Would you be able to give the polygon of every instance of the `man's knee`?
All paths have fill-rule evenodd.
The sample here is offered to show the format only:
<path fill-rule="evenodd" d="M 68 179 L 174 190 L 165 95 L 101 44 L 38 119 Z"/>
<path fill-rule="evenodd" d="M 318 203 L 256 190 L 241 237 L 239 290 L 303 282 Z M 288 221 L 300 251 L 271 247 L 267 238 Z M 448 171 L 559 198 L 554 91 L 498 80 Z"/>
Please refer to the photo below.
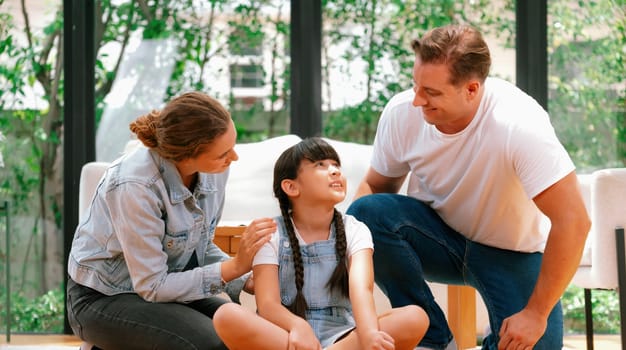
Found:
<path fill-rule="evenodd" d="M 392 195 L 388 194 L 370 194 L 357 199 L 348 207 L 347 214 L 351 215 L 364 222 L 370 221 L 375 218 L 380 217 L 383 211 L 388 210 L 395 205 L 392 200 Z"/>
<path fill-rule="evenodd" d="M 352 202 L 347 210 L 347 214 L 349 214 L 358 218 L 365 215 L 364 214 L 371 208 L 372 203 L 370 199 L 371 196 L 364 196 L 357 199 L 353 202 Z"/>

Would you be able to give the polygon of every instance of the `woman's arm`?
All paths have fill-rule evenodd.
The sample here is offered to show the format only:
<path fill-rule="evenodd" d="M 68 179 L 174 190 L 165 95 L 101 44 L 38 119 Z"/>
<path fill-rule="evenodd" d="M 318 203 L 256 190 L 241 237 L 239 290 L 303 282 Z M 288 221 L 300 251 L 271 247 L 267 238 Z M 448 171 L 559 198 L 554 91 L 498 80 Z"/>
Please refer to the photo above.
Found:
<path fill-rule="evenodd" d="M 170 271 L 168 264 L 170 257 L 179 258 L 188 243 L 188 238 L 185 232 L 171 234 L 166 232 L 166 223 L 163 212 L 169 210 L 167 214 L 174 215 L 179 213 L 163 201 L 164 194 L 159 192 L 160 186 L 156 191 L 142 183 L 134 182 L 127 182 L 120 185 L 113 191 L 108 191 L 105 196 L 105 206 L 100 215 L 108 215 L 119 244 L 118 249 L 122 250 L 125 264 L 135 292 L 144 299 L 151 302 L 187 302 L 204 298 L 223 292 L 221 265 L 219 261 L 232 259 L 210 243 L 207 253 L 216 254 L 206 258 L 202 266 L 190 270 L 178 272 Z M 242 268 L 230 270 L 229 281 L 250 270 L 250 264 Z M 183 220 L 183 216 L 177 215 L 176 220 Z M 116 243 L 109 243 L 114 250 Z"/>
<path fill-rule="evenodd" d="M 115 242 L 109 243 L 112 249 L 121 249 L 124 261 L 135 292 L 144 299 L 151 302 L 185 302 L 206 297 L 211 287 L 203 283 L 206 274 L 200 269 L 196 269 L 183 272 L 168 272 L 168 254 L 174 254 L 179 255 L 186 241 L 184 236 L 166 233 L 166 224 L 163 218 L 164 203 L 159 193 L 139 182 L 127 182 L 119 185 L 115 190 L 106 192 L 100 215 L 109 215 L 112 229 L 119 243 L 119 247 L 115 247 Z M 215 280 L 219 282 L 219 275 Z"/>

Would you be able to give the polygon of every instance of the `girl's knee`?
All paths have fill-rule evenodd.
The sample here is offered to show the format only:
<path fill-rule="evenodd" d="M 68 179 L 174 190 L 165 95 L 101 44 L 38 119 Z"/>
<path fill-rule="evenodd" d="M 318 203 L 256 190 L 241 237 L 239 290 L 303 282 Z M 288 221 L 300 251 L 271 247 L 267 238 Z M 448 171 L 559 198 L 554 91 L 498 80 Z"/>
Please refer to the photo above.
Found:
<path fill-rule="evenodd" d="M 238 332 L 239 326 L 245 324 L 246 310 L 241 306 L 235 303 L 228 303 L 219 307 L 213 318 L 213 326 L 220 339 L 226 344 L 232 344 L 240 335 Z"/>
<path fill-rule="evenodd" d="M 411 328 L 410 331 L 411 334 L 419 335 L 420 339 L 424 335 L 429 325 L 429 318 L 427 314 L 424 309 L 416 305 L 408 305 L 400 308 L 402 314 L 402 318 L 406 321 L 406 325 Z"/>
<path fill-rule="evenodd" d="M 218 332 L 222 329 L 227 329 L 237 324 L 241 324 L 241 322 L 245 321 L 246 313 L 243 307 L 235 303 L 228 303 L 219 307 L 215 313 L 213 318 L 213 322 L 214 326 Z"/>

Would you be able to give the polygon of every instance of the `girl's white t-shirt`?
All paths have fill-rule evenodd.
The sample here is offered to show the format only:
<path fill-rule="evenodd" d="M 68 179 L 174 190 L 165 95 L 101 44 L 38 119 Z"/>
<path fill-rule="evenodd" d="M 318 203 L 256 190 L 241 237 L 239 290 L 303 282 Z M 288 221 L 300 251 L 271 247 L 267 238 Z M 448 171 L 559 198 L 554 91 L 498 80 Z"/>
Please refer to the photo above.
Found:
<path fill-rule="evenodd" d="M 343 214 L 344 225 L 346 236 L 346 256 L 349 257 L 356 252 L 363 249 L 373 249 L 373 243 L 370 231 L 366 225 L 350 215 Z M 264 264 L 269 264 L 278 265 L 279 234 L 277 230 L 272 236 L 269 242 L 263 245 L 256 254 L 253 261 L 253 266 Z M 300 245 L 307 245 L 294 226 L 294 229 Z"/>
<path fill-rule="evenodd" d="M 390 177 L 409 176 L 407 194 L 429 204 L 448 225 L 471 240 L 494 247 L 525 252 L 543 251 L 549 229 L 549 222 L 533 202 L 533 198 L 574 170 L 574 165 L 555 133 L 547 113 L 536 101 L 511 83 L 495 78 L 488 78 L 485 83 L 483 96 L 475 117 L 465 129 L 455 134 L 444 134 L 423 119 L 422 108 L 412 106 L 414 90 L 403 91 L 390 100 L 380 118 L 375 139 L 371 166 L 380 174 Z"/>

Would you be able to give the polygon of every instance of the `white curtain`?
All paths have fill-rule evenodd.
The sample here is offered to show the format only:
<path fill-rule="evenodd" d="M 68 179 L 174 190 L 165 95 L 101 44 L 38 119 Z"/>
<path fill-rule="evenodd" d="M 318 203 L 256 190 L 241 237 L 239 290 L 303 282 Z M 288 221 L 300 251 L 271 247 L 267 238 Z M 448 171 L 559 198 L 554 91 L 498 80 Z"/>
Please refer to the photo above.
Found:
<path fill-rule="evenodd" d="M 125 146 L 131 138 L 129 124 L 138 117 L 153 110 L 162 108 L 166 91 L 175 62 L 176 42 L 171 39 L 150 39 L 139 41 L 134 45 L 128 47 L 122 61 L 111 90 L 105 99 L 106 105 L 96 133 L 96 160 L 110 162 L 122 154 Z"/>

